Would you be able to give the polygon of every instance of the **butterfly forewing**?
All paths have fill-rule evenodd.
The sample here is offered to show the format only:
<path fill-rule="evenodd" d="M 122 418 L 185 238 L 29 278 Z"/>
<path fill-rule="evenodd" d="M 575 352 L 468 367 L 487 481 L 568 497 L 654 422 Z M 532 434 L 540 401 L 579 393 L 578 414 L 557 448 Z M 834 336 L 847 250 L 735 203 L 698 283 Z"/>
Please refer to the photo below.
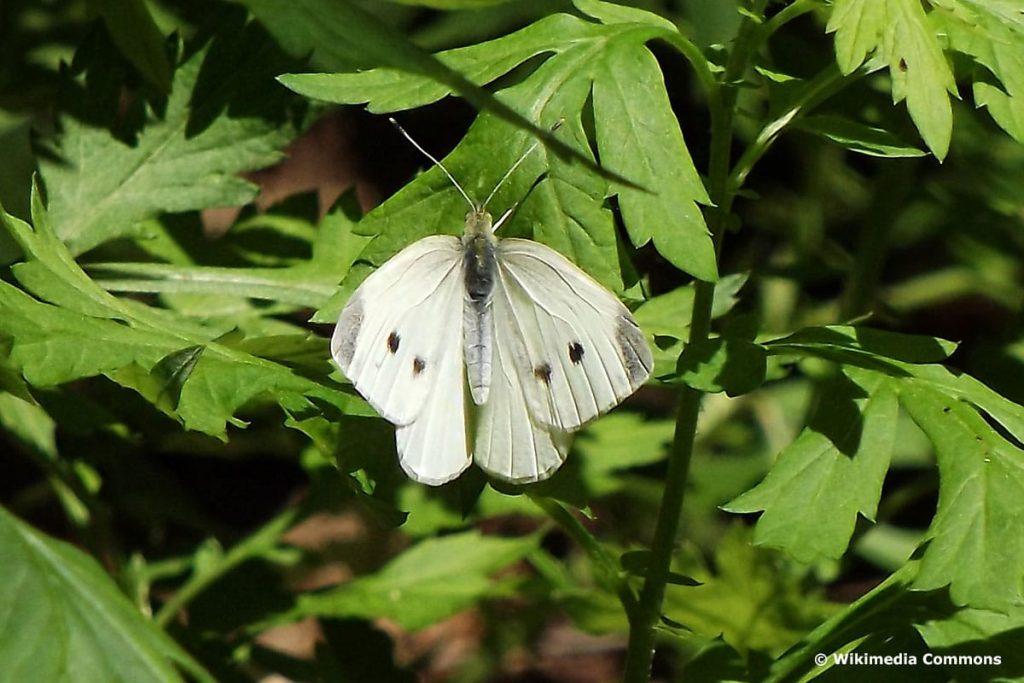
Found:
<path fill-rule="evenodd" d="M 651 352 L 630 313 L 614 295 L 557 252 L 539 243 L 516 239 L 500 240 L 497 247 L 500 287 L 496 289 L 495 338 L 515 337 L 521 339 L 525 355 L 517 364 L 525 400 L 538 423 L 556 430 L 573 431 L 618 404 L 647 380 L 653 364 Z M 497 299 L 503 293 L 509 315 L 497 315 Z"/>
<path fill-rule="evenodd" d="M 450 236 L 434 236 L 420 240 L 401 251 L 370 275 L 354 293 L 340 316 L 331 344 L 333 358 L 356 388 L 381 415 L 396 425 L 408 425 L 417 418 L 435 387 L 443 366 L 451 374 L 449 355 L 457 352 L 461 367 L 462 281 L 462 252 L 458 238 Z M 456 342 L 449 341 L 453 329 Z"/>

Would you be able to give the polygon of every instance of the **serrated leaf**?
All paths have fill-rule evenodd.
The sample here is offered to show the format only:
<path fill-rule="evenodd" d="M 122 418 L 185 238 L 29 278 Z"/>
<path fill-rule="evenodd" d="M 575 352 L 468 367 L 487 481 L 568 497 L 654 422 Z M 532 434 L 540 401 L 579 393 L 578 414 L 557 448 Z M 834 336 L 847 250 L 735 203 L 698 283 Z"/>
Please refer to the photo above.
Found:
<path fill-rule="evenodd" d="M 858 514 L 873 521 L 890 459 L 896 430 L 897 410 L 896 394 L 886 379 L 877 376 L 863 381 L 860 387 L 845 381 L 836 383 L 822 393 L 828 397 L 800 436 L 780 453 L 775 464 L 761 483 L 724 506 L 726 510 L 739 513 L 764 511 L 756 526 L 755 543 L 781 548 L 800 561 L 809 563 L 825 558 L 838 559 L 845 551 L 851 538 Z"/>
<path fill-rule="evenodd" d="M 372 575 L 362 577 L 325 592 L 304 595 L 299 598 L 295 613 L 300 615 L 379 617 L 392 619 L 405 628 L 415 630 L 437 622 L 499 591 L 499 586 L 489 576 L 495 572 L 524 557 L 537 548 L 538 539 L 533 536 L 512 539 L 487 536 L 472 531 L 422 541 L 403 553 Z"/>
<path fill-rule="evenodd" d="M 53 142 L 55 157 L 41 157 L 40 170 L 47 187 L 51 216 L 56 232 L 76 255 L 109 240 L 132 234 L 139 222 L 160 212 L 179 212 L 217 206 L 237 206 L 252 200 L 258 188 L 239 174 L 266 166 L 282 158 L 281 148 L 295 133 L 283 119 L 283 93 L 268 92 L 266 78 L 286 67 L 280 57 L 274 57 L 270 39 L 256 25 L 249 25 L 218 39 L 198 51 L 192 52 L 175 72 L 169 99 L 160 114 L 148 109 L 145 124 L 130 144 L 112 136 L 111 132 L 65 113 L 59 117 L 61 132 Z M 104 111 L 111 124 L 119 112 Z M 100 95 L 86 89 L 85 98 Z M 103 63 L 92 68 L 105 69 Z"/>
<path fill-rule="evenodd" d="M 939 500 L 937 510 L 927 535 L 928 540 L 914 586 L 926 590 L 949 585 L 951 594 L 956 603 L 984 609 L 1001 610 L 1024 604 L 1024 521 L 1018 513 L 1019 502 L 1024 496 L 1024 451 L 1011 444 L 994 431 L 974 409 L 919 382 L 913 382 L 901 388 L 900 397 L 903 406 L 935 445 L 940 472 Z"/>
<path fill-rule="evenodd" d="M 849 351 L 875 357 L 883 361 L 900 361 L 908 363 L 925 363 L 942 361 L 954 352 L 957 345 L 953 342 L 934 337 L 901 334 L 865 327 L 839 326 L 829 326 L 802 329 L 786 337 L 768 342 L 766 346 L 772 353 L 788 353 L 801 350 L 826 353 L 830 350 Z"/>
<path fill-rule="evenodd" d="M 369 111 L 377 113 L 397 111 L 423 106 L 439 100 L 453 92 L 447 85 L 414 70 L 383 67 L 361 72 L 286 74 L 278 78 L 283 85 L 305 96 L 341 104 L 366 104 Z M 485 85 L 529 59 L 543 53 L 565 50 L 574 41 L 592 39 L 602 34 L 601 28 L 565 14 L 557 14 L 542 19 L 514 33 L 475 45 L 440 52 L 435 56 L 440 62 L 464 75 L 466 79 L 479 85 Z"/>
<path fill-rule="evenodd" d="M 244 4 L 280 38 L 288 50 L 297 57 L 306 55 L 312 50 L 314 61 L 318 55 L 327 55 L 327 61 L 350 68 L 355 65 L 384 67 L 442 84 L 447 92 L 457 93 L 480 111 L 484 111 L 520 130 L 529 132 L 557 154 L 575 160 L 601 175 L 612 175 L 553 135 L 548 128 L 538 126 L 535 120 L 490 93 L 473 80 L 417 45 L 400 32 L 350 0 L 294 0 L 286 5 L 270 0 L 235 0 Z M 618 181 L 630 181 L 617 176 Z"/>
<path fill-rule="evenodd" d="M 672 32 L 677 32 L 677 28 L 671 21 L 654 13 L 642 9 L 599 0 L 574 0 L 573 5 L 581 12 L 606 24 L 615 24 L 632 23 L 649 25 Z"/>
<path fill-rule="evenodd" d="M 439 60 L 462 71 L 472 82 L 487 83 L 533 56 L 551 52 L 546 61 L 520 83 L 501 92 L 501 99 L 543 126 L 564 118 L 567 124 L 555 134 L 578 158 L 593 163 L 580 120 L 589 89 L 599 104 L 597 142 L 603 164 L 648 191 L 626 184 L 617 185 L 624 222 L 635 247 L 651 242 L 676 265 L 708 281 L 717 278 L 711 241 L 696 203 L 708 201 L 671 110 L 658 65 L 643 43 L 668 29 L 658 26 L 622 24 L 602 26 L 564 15 L 554 15 L 501 39 L 438 54 Z M 522 217 L 535 216 L 545 232 L 537 237 L 559 249 L 574 248 L 568 255 L 608 286 L 621 290 L 611 217 L 602 205 L 608 190 L 575 165 L 566 163 L 544 147 L 535 154 L 547 160 L 550 175 L 534 188 L 520 209 Z M 460 231 L 464 210 L 440 172 L 430 170 L 366 219 L 366 234 L 381 235 L 363 256 L 377 264 L 416 237 Z M 303 94 L 340 103 L 366 103 L 373 112 L 417 107 L 441 98 L 452 90 L 422 74 L 390 69 L 376 69 L 360 73 L 288 75 L 281 82 Z M 490 190 L 476 178 L 500 176 L 532 138 L 501 124 L 485 113 L 463 143 L 443 162 L 465 184 L 477 201 Z M 543 170 L 529 159 L 495 201 L 496 209 L 504 197 L 522 197 Z M 484 136 L 494 140 L 493 144 L 481 144 Z M 638 181 L 629 176 L 635 172 L 643 177 Z M 410 220 L 410 232 L 400 226 Z"/>
<path fill-rule="evenodd" d="M 42 535 L 0 508 L 0 652 L 4 679 L 84 683 L 163 683 L 184 681 L 173 664 L 183 666 L 196 680 L 213 681 L 211 677 L 167 636 L 139 613 L 94 560 L 75 548 Z"/>
<path fill-rule="evenodd" d="M 294 393 L 310 397 L 341 412 L 366 415 L 369 407 L 328 380 L 318 381 L 278 363 L 243 351 L 244 344 L 225 345 L 215 341 L 224 331 L 175 314 L 111 296 L 88 278 L 50 228 L 38 194 L 33 197 L 34 228 L 1 212 L 0 218 L 30 260 L 14 265 L 15 276 L 33 296 L 7 282 L 0 281 L 0 337 L 9 343 L 9 364 L 18 369 L 31 385 L 48 386 L 102 374 L 136 391 L 182 421 L 186 426 L 224 439 L 227 421 L 239 424 L 233 414 L 247 402 L 264 394 L 274 401 Z M 180 366 L 173 385 L 178 397 L 175 405 L 166 399 L 167 371 L 150 372 L 163 358 L 171 370 L 175 358 L 196 360 Z"/>
<path fill-rule="evenodd" d="M 602 52 L 594 78 L 593 99 L 596 138 L 602 163 L 637 182 L 644 189 L 617 187 L 623 220 L 634 246 L 640 247 L 652 240 L 656 249 L 673 265 L 701 280 L 715 281 L 718 277 L 714 248 L 698 204 L 709 205 L 710 201 L 690 156 L 669 101 L 660 69 L 654 57 L 645 47 L 623 41 Z"/>
<path fill-rule="evenodd" d="M 1024 142 L 1024 13 L 1017 4 L 971 0 L 937 0 L 935 14 L 948 38 L 951 49 L 967 55 L 984 68 L 983 72 L 975 75 L 973 86 L 975 105 L 986 108 L 996 123 L 1019 141 Z M 985 80 L 988 73 L 1000 81 L 1001 88 Z"/>
<path fill-rule="evenodd" d="M 908 111 L 928 147 L 937 158 L 943 159 L 948 151 L 952 128 L 952 110 L 948 95 L 957 95 L 956 84 L 935 32 L 919 0 L 836 0 L 826 29 L 835 34 L 837 60 L 843 74 L 849 74 L 861 66 L 869 54 L 876 52 L 887 61 L 892 81 L 892 92 L 894 104 L 906 100 Z"/>
<path fill-rule="evenodd" d="M 1024 626 L 1024 607 L 1015 606 L 1000 612 L 967 608 L 959 610 L 945 618 L 915 624 L 915 628 L 933 650 L 945 655 L 958 655 L 998 657 L 1002 660 L 996 671 L 1024 671 L 1024 652 L 1020 647 L 1020 633 Z M 1006 680 L 1016 680 L 1008 676 Z"/>
<path fill-rule="evenodd" d="M 780 559 L 777 552 L 753 546 L 750 541 L 750 530 L 735 524 L 720 538 L 715 547 L 715 564 L 718 573 L 713 574 L 699 567 L 679 567 L 704 583 L 700 587 L 668 587 L 663 610 L 668 617 L 699 634 L 712 638 L 720 637 L 739 651 L 765 651 L 778 654 L 795 644 L 808 628 L 818 624 L 831 610 L 822 597 L 808 590 L 798 571 L 780 571 Z"/>

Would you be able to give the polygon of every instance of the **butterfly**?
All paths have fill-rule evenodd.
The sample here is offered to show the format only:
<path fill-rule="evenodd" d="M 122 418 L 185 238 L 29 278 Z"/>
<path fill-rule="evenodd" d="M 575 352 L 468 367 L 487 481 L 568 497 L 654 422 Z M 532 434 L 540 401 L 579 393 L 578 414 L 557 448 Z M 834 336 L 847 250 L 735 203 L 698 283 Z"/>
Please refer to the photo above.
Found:
<path fill-rule="evenodd" d="M 513 165 L 482 204 L 475 203 L 443 165 L 418 144 L 392 119 L 399 131 L 446 174 L 470 206 L 462 236 L 430 235 L 404 248 L 368 276 L 354 292 L 341 312 L 330 343 L 333 359 L 352 384 L 378 413 L 395 425 L 397 451 L 402 468 L 415 481 L 436 486 L 457 478 L 472 462 L 497 479 L 519 484 L 536 482 L 551 476 L 567 458 L 573 432 L 633 394 L 650 377 L 653 356 L 635 319 L 618 298 L 558 252 L 537 242 L 495 236 L 515 206 L 494 222 L 485 207 L 501 185 L 536 146 L 531 146 Z"/>

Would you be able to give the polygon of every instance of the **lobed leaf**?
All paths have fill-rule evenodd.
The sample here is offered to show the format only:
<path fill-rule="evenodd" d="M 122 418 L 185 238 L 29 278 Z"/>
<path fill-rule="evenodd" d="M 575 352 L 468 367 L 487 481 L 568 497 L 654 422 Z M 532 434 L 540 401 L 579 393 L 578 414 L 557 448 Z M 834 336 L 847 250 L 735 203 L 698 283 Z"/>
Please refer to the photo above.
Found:
<path fill-rule="evenodd" d="M 723 509 L 738 513 L 763 512 L 756 526 L 755 543 L 781 548 L 800 561 L 809 563 L 826 558 L 837 559 L 846 551 L 859 514 L 873 521 L 890 460 L 897 424 L 897 396 L 887 377 L 877 376 L 862 379 L 856 384 L 839 380 L 822 392 L 828 396 L 799 437 L 783 450 L 769 473 L 760 484 L 725 505 Z"/>
<path fill-rule="evenodd" d="M 892 84 L 892 93 L 894 104 L 906 100 L 909 113 L 929 149 L 941 160 L 948 153 L 952 128 L 952 110 L 948 95 L 958 93 L 951 69 L 946 61 L 936 33 L 919 0 L 835 0 L 826 30 L 835 33 L 837 61 L 843 74 L 850 74 L 862 65 L 869 55 L 876 52 L 888 63 Z"/>
<path fill-rule="evenodd" d="M 188 55 L 175 72 L 167 105 L 159 112 L 138 101 L 137 106 L 144 108 L 145 125 L 130 142 L 114 137 L 108 129 L 65 111 L 59 117 L 61 132 L 53 141 L 55 155 L 40 158 L 40 172 L 47 188 L 51 219 L 57 234 L 75 255 L 107 241 L 136 233 L 138 222 L 162 212 L 179 212 L 217 206 L 237 206 L 252 200 L 258 189 L 239 174 L 264 167 L 282 159 L 281 147 L 295 134 L 291 127 L 283 123 L 283 93 L 267 92 L 266 80 L 286 63 L 275 54 L 269 37 L 253 24 L 238 28 L 231 40 L 219 39 Z M 104 125 L 114 126 L 120 113 L 106 106 L 94 115 L 104 117 Z M 85 95 L 75 93 L 69 97 L 100 98 L 99 88 L 86 89 Z M 90 68 L 101 71 L 109 67 L 99 62 Z"/>
<path fill-rule="evenodd" d="M 603 203 L 610 193 L 603 179 L 592 177 L 593 158 L 580 118 L 591 91 L 594 99 L 597 145 L 602 164 L 617 178 L 628 177 L 630 182 L 616 184 L 623 220 L 634 247 L 650 243 L 675 265 L 701 279 L 717 279 L 712 245 L 697 204 L 709 202 L 672 112 L 659 68 L 643 42 L 667 33 L 669 27 L 652 22 L 600 25 L 562 14 L 548 17 L 506 37 L 438 54 L 437 59 L 479 84 L 490 82 L 534 56 L 547 55 L 547 59 L 519 83 L 500 92 L 501 100 L 543 127 L 563 118 L 567 124 L 554 135 L 587 167 L 566 163 L 546 146 L 512 178 L 498 198 L 507 207 L 513 199 L 523 201 L 518 220 L 530 220 L 538 229 L 534 236 L 563 251 L 610 288 L 623 289 L 612 220 Z M 365 232 L 378 236 L 363 257 L 377 265 L 415 238 L 438 233 L 456 234 L 461 226 L 459 200 L 439 171 L 430 170 L 366 218 Z M 287 75 L 280 80 L 302 94 L 339 103 L 367 103 L 370 111 L 391 111 L 427 104 L 454 91 L 448 82 L 421 71 L 392 67 L 355 73 Z M 481 178 L 499 178 L 533 139 L 524 131 L 514 130 L 488 111 L 444 163 L 478 201 L 490 191 Z M 546 167 L 547 175 L 534 187 Z"/>
<path fill-rule="evenodd" d="M 296 394 L 316 399 L 322 410 L 367 414 L 368 408 L 361 400 L 340 390 L 338 384 L 311 378 L 281 363 L 248 353 L 242 346 L 218 342 L 223 330 L 175 314 L 111 296 L 87 277 L 52 231 L 38 195 L 33 198 L 35 229 L 0 211 L 3 223 L 29 259 L 12 269 L 24 288 L 36 297 L 6 282 L 0 282 L 0 335 L 10 343 L 9 362 L 32 385 L 50 386 L 101 374 L 136 391 L 188 427 L 225 439 L 226 424 L 240 407 L 261 395 L 281 403 Z M 321 379 L 328 367 L 322 340 L 309 339 L 299 344 L 321 352 Z M 280 353 L 264 344 L 264 349 L 270 357 Z"/>

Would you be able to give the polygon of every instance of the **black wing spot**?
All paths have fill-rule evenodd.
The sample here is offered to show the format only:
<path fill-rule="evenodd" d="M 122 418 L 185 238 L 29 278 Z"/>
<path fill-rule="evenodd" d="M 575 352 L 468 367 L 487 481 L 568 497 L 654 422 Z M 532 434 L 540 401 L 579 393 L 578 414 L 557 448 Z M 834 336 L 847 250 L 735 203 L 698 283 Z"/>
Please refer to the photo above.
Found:
<path fill-rule="evenodd" d="M 545 362 L 535 367 L 534 372 L 534 377 L 545 384 L 550 384 L 550 382 L 552 371 L 551 365 Z"/>
<path fill-rule="evenodd" d="M 426 365 L 426 361 L 420 357 L 415 357 L 413 361 L 413 375 L 416 376 L 420 375 L 425 369 Z"/>
<path fill-rule="evenodd" d="M 400 338 L 396 331 L 390 333 L 387 339 L 387 347 L 390 353 L 393 354 L 397 353 L 399 348 L 401 339 Z"/>
<path fill-rule="evenodd" d="M 575 364 L 580 364 L 584 355 L 584 348 L 580 342 L 574 341 L 569 344 L 568 348 L 570 361 Z"/>

